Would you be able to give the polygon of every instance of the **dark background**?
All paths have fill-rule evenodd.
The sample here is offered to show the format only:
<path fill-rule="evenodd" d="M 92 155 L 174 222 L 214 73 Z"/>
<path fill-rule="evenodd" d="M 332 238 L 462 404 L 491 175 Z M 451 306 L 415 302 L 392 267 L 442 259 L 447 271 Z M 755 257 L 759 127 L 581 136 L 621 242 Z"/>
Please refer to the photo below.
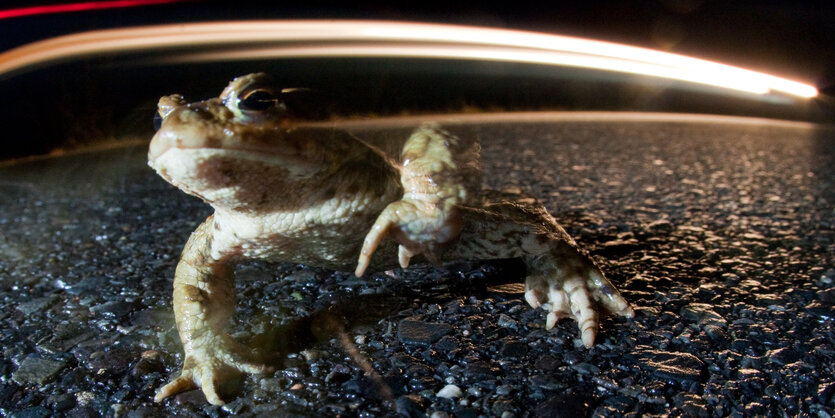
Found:
<path fill-rule="evenodd" d="M 91 29 L 169 22 L 238 19 L 330 18 L 385 19 L 467 24 L 530 30 L 580 36 L 647 47 L 719 61 L 809 82 L 830 93 L 835 79 L 835 3 L 828 1 L 723 1 L 677 0 L 555 2 L 525 2 L 511 1 L 466 3 L 446 2 L 442 5 L 381 2 L 316 2 L 200 1 L 196 0 L 162 5 L 14 18 L 0 21 L 0 49 L 6 49 L 36 40 Z M 4 8 L 29 7 L 36 2 L 4 2 Z M 39 4 L 57 4 L 69 2 L 39 2 Z"/>
<path fill-rule="evenodd" d="M 149 137 L 156 97 L 179 92 L 194 100 L 216 95 L 231 77 L 256 70 L 280 75 L 281 84 L 313 88 L 322 108 L 345 114 L 383 114 L 449 112 L 465 109 L 490 110 L 628 110 L 745 115 L 832 123 L 835 88 L 835 1 L 778 2 L 774 1 L 717 2 L 690 0 L 555 2 L 551 4 L 514 1 L 446 4 L 440 5 L 370 2 L 316 2 L 194 1 L 145 6 L 0 19 L 0 51 L 41 39 L 95 29 L 178 22 L 249 19 L 308 19 L 341 18 L 397 20 L 463 24 L 557 33 L 635 45 L 719 61 L 816 85 L 822 94 L 816 99 L 787 104 L 768 102 L 752 97 L 733 97 L 651 82 L 635 77 L 581 70 L 544 68 L 528 65 L 408 60 L 307 60 L 222 63 L 150 69 L 132 64 L 133 57 L 103 58 L 58 64 L 0 79 L 0 92 L 8 104 L 0 116 L 5 131 L 0 138 L 5 143 L 0 158 L 44 153 L 57 148 L 73 148 L 104 140 L 128 136 Z M 31 2 L 4 3 L 4 8 L 31 7 Z"/>

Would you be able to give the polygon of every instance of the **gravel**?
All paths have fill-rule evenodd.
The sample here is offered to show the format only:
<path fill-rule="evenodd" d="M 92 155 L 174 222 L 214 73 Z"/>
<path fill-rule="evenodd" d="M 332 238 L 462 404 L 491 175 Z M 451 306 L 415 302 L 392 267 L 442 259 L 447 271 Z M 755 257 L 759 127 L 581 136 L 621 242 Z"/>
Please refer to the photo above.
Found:
<path fill-rule="evenodd" d="M 517 285 L 525 270 L 518 261 L 462 262 L 440 267 L 420 266 L 355 279 L 351 274 L 291 265 L 248 263 L 237 268 L 237 319 L 229 329 L 234 337 L 274 355 L 275 374 L 247 377 L 228 385 L 225 407 L 209 406 L 199 391 L 185 392 L 156 405 L 152 396 L 183 364 L 171 307 L 171 281 L 180 250 L 189 233 L 211 212 L 206 206 L 167 185 L 144 165 L 145 146 L 130 146 L 0 166 L 0 409 L 4 415 L 19 417 L 72 416 L 373 416 L 494 417 L 537 416 L 832 416 L 835 411 L 835 334 L 832 327 L 835 304 L 835 130 L 812 125 L 745 119 L 643 118 L 625 115 L 600 121 L 558 116 L 551 120 L 490 123 L 458 127 L 482 137 L 486 183 L 492 188 L 530 193 L 542 199 L 554 215 L 593 256 L 637 311 L 634 320 L 604 317 L 595 347 L 583 348 L 574 322 L 561 320 L 553 330 L 545 331 L 545 313 L 528 308 Z"/>
<path fill-rule="evenodd" d="M 443 323 L 435 323 L 412 320 L 401 320 L 398 325 L 397 337 L 403 344 L 416 344 L 426 346 L 430 345 L 444 336 L 452 332 L 453 328 L 451 325 Z"/>
<path fill-rule="evenodd" d="M 20 385 L 42 385 L 51 380 L 66 367 L 66 362 L 58 360 L 53 360 L 40 358 L 33 356 L 28 356 L 20 364 L 18 368 L 12 375 L 12 380 Z"/>

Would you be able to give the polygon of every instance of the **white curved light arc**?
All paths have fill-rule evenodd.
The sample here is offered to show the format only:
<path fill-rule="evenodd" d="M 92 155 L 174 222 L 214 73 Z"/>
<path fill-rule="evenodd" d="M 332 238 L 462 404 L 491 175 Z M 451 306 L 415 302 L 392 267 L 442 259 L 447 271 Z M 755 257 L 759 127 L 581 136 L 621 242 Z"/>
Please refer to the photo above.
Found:
<path fill-rule="evenodd" d="M 26 45 L 0 54 L 0 74 L 75 57 L 192 46 L 221 47 L 240 45 L 248 47 L 239 52 L 224 50 L 194 54 L 184 53 L 182 60 L 224 60 L 269 57 L 388 56 L 426 58 L 443 58 L 533 63 L 588 68 L 672 79 L 758 94 L 778 92 L 802 98 L 813 98 L 819 93 L 814 86 L 762 73 L 700 59 L 614 43 L 556 35 L 510 30 L 451 25 L 370 21 L 268 21 L 177 24 L 94 31 L 59 37 Z"/>
<path fill-rule="evenodd" d="M 387 45 L 343 45 L 261 48 L 249 49 L 241 51 L 227 51 L 196 53 L 188 53 L 164 60 L 170 62 L 208 62 L 226 59 L 290 58 L 335 57 L 427 57 L 445 59 L 474 60 L 486 60 L 575 67 L 611 71 L 615 67 L 617 72 L 664 78 L 703 84 L 755 94 L 765 94 L 770 91 L 764 84 L 741 78 L 730 78 L 714 79 L 705 74 L 668 67 L 659 66 L 646 63 L 616 60 L 605 57 L 559 52 L 540 52 L 496 47 L 485 50 L 477 49 L 463 50 L 455 46 L 416 44 L 407 43 Z"/>

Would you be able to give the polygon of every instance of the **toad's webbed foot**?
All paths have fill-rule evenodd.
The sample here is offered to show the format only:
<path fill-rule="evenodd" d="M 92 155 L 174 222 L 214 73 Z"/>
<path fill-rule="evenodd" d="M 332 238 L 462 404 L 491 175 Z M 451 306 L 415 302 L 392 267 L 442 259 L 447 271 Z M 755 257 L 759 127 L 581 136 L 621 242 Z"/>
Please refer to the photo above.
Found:
<path fill-rule="evenodd" d="M 634 311 L 611 283 L 603 275 L 598 268 L 589 262 L 584 262 L 585 256 L 574 252 L 569 252 L 560 256 L 552 256 L 530 262 L 535 271 L 539 269 L 547 274 L 530 274 L 526 280 L 525 300 L 534 308 L 541 307 L 547 311 L 546 328 L 551 329 L 561 318 L 571 318 L 577 321 L 582 342 L 587 347 L 593 346 L 599 325 L 599 310 L 630 318 L 634 315 Z M 573 261 L 582 262 L 576 269 L 563 267 L 577 265 Z M 577 260 L 560 259 L 564 257 L 577 258 Z M 562 266 L 556 269 L 550 268 L 554 266 Z"/>
<path fill-rule="evenodd" d="M 587 254 L 580 250 L 574 241 L 538 201 L 522 196 L 484 190 L 481 207 L 462 208 L 462 230 L 458 240 L 444 253 L 449 260 L 458 258 L 479 260 L 520 257 L 525 264 L 527 271 L 525 299 L 534 308 L 541 307 L 547 311 L 546 328 L 551 329 L 560 318 L 571 318 L 577 321 L 584 346 L 591 347 L 598 331 L 600 315 L 606 312 L 632 318 L 634 312 L 627 302 Z"/>
<path fill-rule="evenodd" d="M 159 402 L 172 395 L 200 387 L 208 402 L 214 405 L 221 405 L 225 404 L 220 395 L 226 382 L 235 382 L 244 373 L 264 374 L 271 371 L 271 367 L 257 361 L 255 352 L 236 342 L 226 335 L 216 335 L 203 338 L 199 341 L 195 341 L 191 349 L 187 350 L 181 375 L 159 389 L 154 398 L 155 402 Z"/>

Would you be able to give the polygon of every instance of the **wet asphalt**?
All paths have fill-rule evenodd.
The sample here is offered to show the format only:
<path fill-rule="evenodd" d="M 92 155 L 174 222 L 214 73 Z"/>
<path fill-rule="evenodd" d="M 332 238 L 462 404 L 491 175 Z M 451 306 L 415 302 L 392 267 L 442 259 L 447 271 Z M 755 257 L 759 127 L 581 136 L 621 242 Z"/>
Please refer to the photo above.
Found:
<path fill-rule="evenodd" d="M 145 164 L 145 145 L 141 144 L 0 166 L 0 413 L 16 417 L 74 416 L 429 416 L 433 417 L 618 416 L 831 416 L 835 410 L 835 286 L 835 128 L 752 119 L 612 116 L 580 118 L 557 114 L 523 122 L 511 117 L 456 128 L 481 138 L 486 186 L 536 195 L 583 247 L 587 248 L 637 312 L 635 319 L 605 318 L 593 349 L 582 347 L 574 321 L 562 321 L 551 331 L 544 330 L 545 313 L 526 306 L 520 288 L 524 267 L 516 260 L 476 263 L 464 261 L 442 267 L 420 266 L 358 278 L 350 274 L 300 266 L 247 263 L 237 268 L 238 317 L 229 329 L 235 338 L 269 351 L 277 368 L 274 374 L 248 377 L 227 386 L 227 405 L 209 406 L 199 391 L 186 392 L 155 405 L 153 395 L 183 364 L 171 308 L 171 282 L 180 251 L 189 233 L 211 212 L 207 206 L 164 183 Z"/>

